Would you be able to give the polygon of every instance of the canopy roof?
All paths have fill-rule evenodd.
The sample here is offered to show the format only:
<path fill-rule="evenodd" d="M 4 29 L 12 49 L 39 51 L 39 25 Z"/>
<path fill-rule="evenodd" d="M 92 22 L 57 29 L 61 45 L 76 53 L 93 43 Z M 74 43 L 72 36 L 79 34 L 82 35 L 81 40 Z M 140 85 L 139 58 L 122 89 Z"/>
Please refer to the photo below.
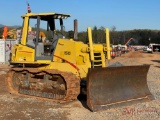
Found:
<path fill-rule="evenodd" d="M 28 13 L 24 15 L 22 15 L 22 19 L 23 18 L 27 16 L 31 18 L 35 18 L 36 20 L 37 16 L 40 16 L 42 18 L 49 17 L 49 16 L 54 18 L 55 19 L 61 19 L 59 18 L 64 19 L 65 19 L 71 16 L 67 14 L 56 13 L 52 12 L 48 12 L 50 13 L 37 13 L 39 14 L 33 13 Z"/>

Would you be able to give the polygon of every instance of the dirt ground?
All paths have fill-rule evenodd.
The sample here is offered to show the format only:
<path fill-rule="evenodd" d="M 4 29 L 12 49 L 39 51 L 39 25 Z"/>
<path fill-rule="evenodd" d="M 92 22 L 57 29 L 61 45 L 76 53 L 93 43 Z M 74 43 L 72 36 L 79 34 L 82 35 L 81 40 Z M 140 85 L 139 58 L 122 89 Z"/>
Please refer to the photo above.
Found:
<path fill-rule="evenodd" d="M 52 101 L 48 101 L 34 98 L 26 96 L 20 96 L 9 93 L 5 79 L 6 73 L 9 67 L 8 65 L 4 64 L 0 64 L 0 116 L 0 120 L 85 120 L 116 120 L 114 119 L 121 120 L 147 120 L 156 120 L 160 119 L 160 55 L 159 53 L 149 54 L 151 53 L 146 53 L 142 51 L 133 51 L 123 55 L 114 59 L 109 62 L 110 65 L 114 63 L 119 62 L 124 65 L 142 65 L 147 64 L 151 65 L 147 76 L 148 85 L 151 92 L 154 96 L 155 100 L 149 102 L 136 104 L 128 106 L 124 106 L 110 109 L 99 112 L 92 112 L 88 109 L 86 105 L 86 101 L 83 99 L 70 102 L 64 104 L 54 103 Z"/>

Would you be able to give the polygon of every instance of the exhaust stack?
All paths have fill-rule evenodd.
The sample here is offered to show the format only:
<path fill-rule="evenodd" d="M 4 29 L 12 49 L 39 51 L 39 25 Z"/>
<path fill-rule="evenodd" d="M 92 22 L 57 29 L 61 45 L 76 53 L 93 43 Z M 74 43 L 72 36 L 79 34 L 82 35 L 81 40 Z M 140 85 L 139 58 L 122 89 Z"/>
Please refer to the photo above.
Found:
<path fill-rule="evenodd" d="M 74 21 L 74 39 L 77 40 L 78 38 L 78 20 L 76 18 Z"/>

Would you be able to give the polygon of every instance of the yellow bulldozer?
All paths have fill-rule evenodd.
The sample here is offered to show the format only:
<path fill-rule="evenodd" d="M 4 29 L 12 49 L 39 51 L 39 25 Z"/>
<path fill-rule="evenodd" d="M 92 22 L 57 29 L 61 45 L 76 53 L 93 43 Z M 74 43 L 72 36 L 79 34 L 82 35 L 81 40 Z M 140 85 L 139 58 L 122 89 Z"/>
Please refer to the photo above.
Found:
<path fill-rule="evenodd" d="M 56 102 L 65 102 L 75 100 L 80 93 L 81 89 L 86 90 L 87 100 L 87 104 L 91 111 L 97 111 L 102 110 L 119 105 L 124 105 L 134 103 L 141 101 L 148 101 L 154 98 L 153 97 L 148 88 L 147 83 L 147 73 L 150 65 L 132 66 L 106 67 L 106 58 L 110 59 L 109 29 L 106 29 L 106 45 L 93 43 L 92 38 L 92 33 L 91 28 L 88 28 L 88 42 L 84 43 L 80 41 L 74 39 L 74 35 L 77 30 L 74 30 L 72 35 L 67 38 L 65 35 L 65 28 L 63 24 L 63 20 L 71 16 L 67 14 L 51 13 L 41 13 L 37 14 L 31 13 L 27 13 L 22 16 L 23 20 L 22 33 L 19 44 L 15 44 L 12 50 L 10 64 L 14 65 L 13 66 L 8 73 L 8 78 L 7 80 L 11 93 L 20 94 L 24 94 L 30 96 L 42 97 L 44 99 L 51 99 Z M 28 27 L 35 25 L 36 33 L 35 38 L 31 40 L 28 36 Z M 46 29 L 49 34 L 50 32 L 50 39 L 46 34 L 46 39 L 44 43 L 39 36 L 41 28 Z M 56 26 L 59 26 L 60 30 L 57 32 Z"/>

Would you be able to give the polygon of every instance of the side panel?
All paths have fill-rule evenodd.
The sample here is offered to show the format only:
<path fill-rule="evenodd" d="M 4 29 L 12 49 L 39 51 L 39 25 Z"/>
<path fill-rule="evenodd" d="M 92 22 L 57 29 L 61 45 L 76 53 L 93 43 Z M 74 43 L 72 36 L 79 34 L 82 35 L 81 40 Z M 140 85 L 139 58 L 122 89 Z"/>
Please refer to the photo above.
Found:
<path fill-rule="evenodd" d="M 59 40 L 56 47 L 53 58 L 53 61 L 59 63 L 63 63 L 67 64 L 73 68 L 78 72 L 81 77 L 81 78 L 85 78 L 87 76 L 88 68 L 90 68 L 91 64 L 90 65 L 89 53 L 87 52 L 82 52 L 82 51 L 83 48 L 87 48 L 89 46 L 81 42 L 73 41 L 71 38 L 70 40 L 64 39 L 59 39 Z M 69 69 L 71 68 L 64 68 L 65 69 L 68 71 L 70 71 Z M 63 68 L 59 68 L 62 69 L 63 69 Z M 56 65 L 55 67 L 57 67 Z"/>
<path fill-rule="evenodd" d="M 54 57 L 53 61 L 58 62 L 66 62 L 64 61 L 63 60 L 63 59 L 68 61 L 74 64 L 76 64 L 75 57 L 75 43 L 73 41 L 64 39 L 59 39 L 54 52 L 54 56 L 58 56 L 56 57 Z"/>
<path fill-rule="evenodd" d="M 12 51 L 12 61 L 14 62 L 18 62 L 16 63 L 20 62 L 24 62 L 22 61 L 27 62 L 33 62 L 34 61 L 35 53 L 34 49 L 30 48 L 26 46 L 24 46 L 20 44 L 16 45 L 14 45 L 14 49 Z"/>

